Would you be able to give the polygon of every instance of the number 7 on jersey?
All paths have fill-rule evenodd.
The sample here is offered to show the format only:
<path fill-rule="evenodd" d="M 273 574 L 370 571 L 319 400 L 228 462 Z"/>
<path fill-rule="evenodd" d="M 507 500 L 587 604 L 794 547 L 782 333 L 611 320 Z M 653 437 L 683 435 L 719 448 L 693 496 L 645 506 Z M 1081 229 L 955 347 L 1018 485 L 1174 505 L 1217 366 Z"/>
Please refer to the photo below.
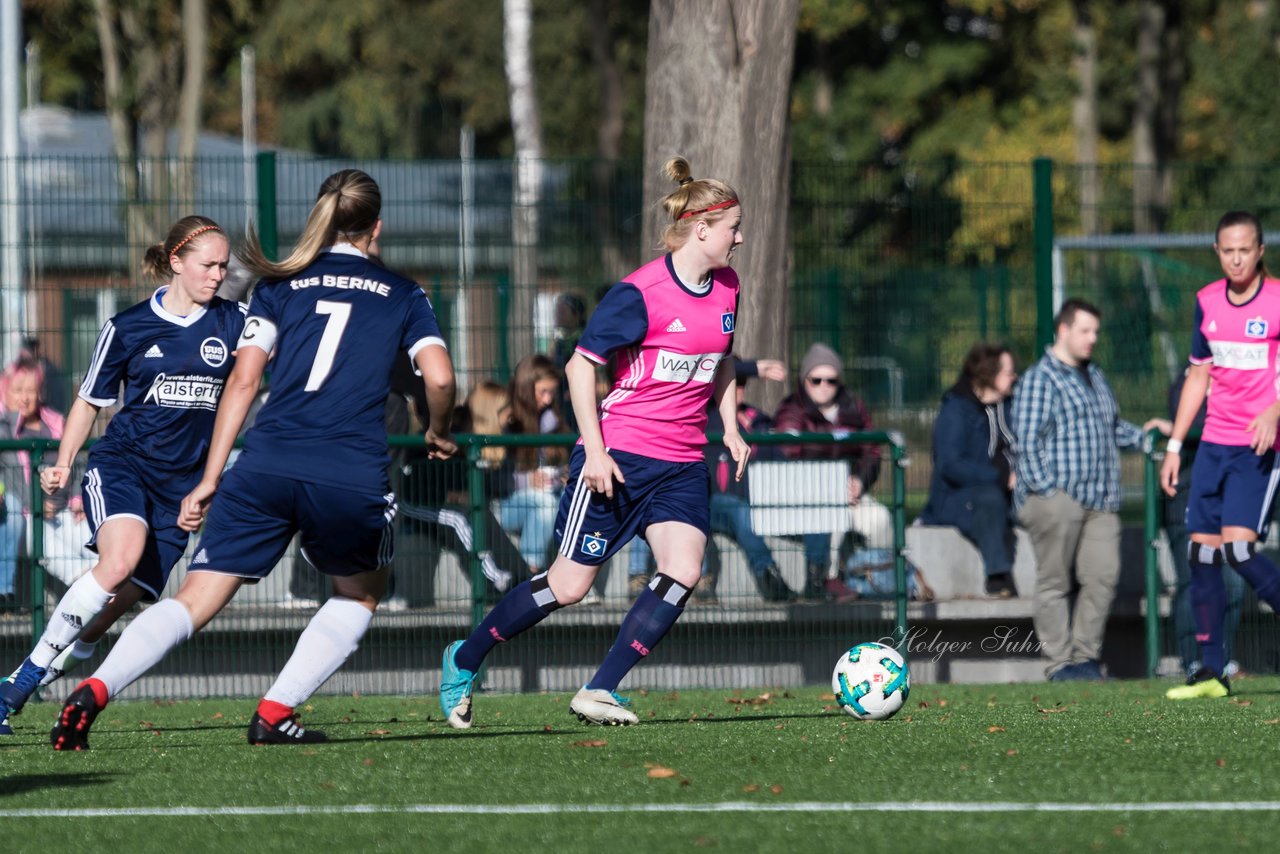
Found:
<path fill-rule="evenodd" d="M 319 389 L 331 371 L 338 347 L 351 314 L 351 304 L 321 300 L 316 303 L 315 310 L 317 314 L 328 315 L 325 328 L 304 390 L 310 392 Z"/>

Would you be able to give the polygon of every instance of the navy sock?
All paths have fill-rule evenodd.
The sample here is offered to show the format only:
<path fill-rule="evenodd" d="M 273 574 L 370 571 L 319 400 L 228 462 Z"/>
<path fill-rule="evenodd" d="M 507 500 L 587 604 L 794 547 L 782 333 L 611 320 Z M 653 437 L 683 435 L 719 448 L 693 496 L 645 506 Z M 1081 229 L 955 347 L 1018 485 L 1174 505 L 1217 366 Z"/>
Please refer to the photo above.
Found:
<path fill-rule="evenodd" d="M 1226 604 L 1226 590 L 1221 567 L 1222 553 L 1213 547 L 1193 542 L 1189 544 L 1190 585 L 1189 594 L 1196 627 L 1196 640 L 1199 646 L 1201 666 L 1220 677 L 1225 666 L 1224 631 Z"/>
<path fill-rule="evenodd" d="M 658 574 L 640 595 L 624 619 L 617 638 L 597 672 L 587 684 L 587 688 L 614 691 L 628 672 L 648 654 L 669 631 L 682 613 L 691 590 L 663 574 Z"/>
<path fill-rule="evenodd" d="M 1257 544 L 1253 542 L 1233 541 L 1223 545 L 1223 551 L 1228 562 L 1254 589 L 1259 599 L 1267 603 L 1275 611 L 1280 613 L 1280 569 L 1265 556 L 1256 551 Z"/>
<path fill-rule="evenodd" d="M 484 659 L 493 647 L 512 638 L 535 625 L 561 606 L 550 589 L 545 572 L 516 586 L 491 610 L 455 654 L 455 662 L 461 668 L 474 672 L 478 670 Z"/>

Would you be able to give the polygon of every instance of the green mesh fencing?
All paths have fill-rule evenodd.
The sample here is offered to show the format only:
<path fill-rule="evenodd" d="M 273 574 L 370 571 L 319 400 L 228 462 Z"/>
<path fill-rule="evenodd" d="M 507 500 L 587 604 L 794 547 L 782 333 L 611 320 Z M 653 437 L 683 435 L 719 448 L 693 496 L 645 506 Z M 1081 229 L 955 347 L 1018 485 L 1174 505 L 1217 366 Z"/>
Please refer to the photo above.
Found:
<path fill-rule="evenodd" d="M 886 444 L 887 487 L 868 520 L 887 541 L 872 564 L 854 560 L 866 551 L 847 503 L 845 463 L 778 463 L 755 497 L 753 525 L 764 534 L 771 562 L 790 590 L 802 595 L 810 572 L 803 535 L 822 539 L 821 602 L 796 596 L 777 601 L 765 595 L 733 527 L 715 520 L 704 576 L 679 623 L 656 653 L 629 676 L 627 687 L 661 690 L 695 687 L 789 687 L 825 681 L 839 653 L 864 639 L 900 644 L 908 635 L 909 583 L 901 546 L 904 449 L 886 434 L 857 434 L 839 441 Z M 439 687 L 439 656 L 448 642 L 465 636 L 504 592 L 550 564 L 560 543 L 553 535 L 532 560 L 522 545 L 532 528 L 515 528 L 506 511 L 514 496 L 492 491 L 484 452 L 529 447 L 570 447 L 574 437 L 463 436 L 464 455 L 457 463 L 429 461 L 419 452 L 421 437 L 392 437 L 398 506 L 392 588 L 358 652 L 323 689 L 327 693 L 433 694 Z M 313 612 L 331 593 L 326 579 L 304 562 L 295 541 L 266 580 L 243 587 L 223 613 L 124 693 L 134 697 L 250 696 L 265 693 Z M 558 612 L 514 643 L 498 647 L 488 660 L 484 683 L 490 691 L 576 690 L 595 672 L 633 600 L 657 569 L 651 552 L 639 555 L 635 541 L 601 568 L 588 600 Z M 83 544 L 89 533 L 83 518 L 70 509 L 24 517 L 21 502 L 4 524 L 23 529 L 14 571 L 20 582 L 0 617 L 0 654 L 16 662 L 25 655 L 66 586 L 95 563 Z M 834 442 L 830 435 L 759 437 L 761 445 Z M 127 622 L 127 616 L 111 629 L 82 669 L 89 673 Z M 165 595 L 179 589 L 198 538 L 194 538 L 186 556 L 171 576 Z M 32 453 L 36 442 L 0 441 L 0 455 Z M 21 466 L 11 469 L 12 493 L 33 497 Z M 560 489 L 552 489 L 541 506 L 554 522 Z"/>
<path fill-rule="evenodd" d="M 925 502 L 931 470 L 931 426 L 942 394 L 954 380 L 965 352 L 979 338 L 1010 343 L 1021 369 L 1038 357 L 1056 297 L 1083 295 L 1105 311 L 1097 358 L 1116 390 L 1123 416 L 1137 422 L 1165 411 L 1167 384 L 1187 348 L 1191 293 L 1218 273 L 1207 245 L 1130 244 L 1105 250 L 1086 241 L 1152 229 L 1166 235 L 1204 235 L 1227 208 L 1251 208 L 1272 221 L 1280 172 L 1271 167 L 1173 166 L 1145 173 L 1124 165 L 1091 168 L 1052 164 L 950 162 L 793 163 L 789 353 L 777 354 L 793 368 L 812 341 L 827 341 L 841 354 L 850 384 L 870 407 L 874 428 L 900 434 L 912 453 L 903 474 L 904 522 L 912 522 Z M 292 245 L 322 178 L 336 168 L 359 165 L 380 179 L 389 226 L 381 249 L 389 264 L 422 282 L 437 309 L 464 390 L 485 378 L 506 382 L 517 360 L 533 349 L 551 353 L 571 340 L 557 326 L 557 297 L 572 294 L 588 314 L 618 270 L 633 269 L 652 254 L 639 243 L 643 198 L 640 163 L 550 159 L 543 163 L 533 281 L 517 281 L 512 227 L 512 164 L 508 161 L 333 161 L 267 152 L 247 164 L 239 158 L 143 161 L 129 167 L 140 180 L 129 198 L 121 190 L 121 171 L 113 158 L 22 158 L 21 234 L 0 234 L 6 265 L 0 287 L 0 354 L 8 363 L 33 336 L 46 367 L 46 402 L 66 412 L 104 320 L 152 292 L 135 272 L 144 247 L 181 215 L 199 211 L 238 235 L 253 221 L 269 251 Z M 1116 612 L 1122 621 L 1145 592 L 1143 458 L 1123 456 L 1126 579 Z M 277 604 L 284 582 L 275 580 L 252 593 L 262 600 L 263 628 L 281 647 L 256 669 L 274 673 L 306 616 Z M 980 626 L 960 606 L 938 605 L 916 622 L 975 647 L 1004 616 Z M 1265 620 L 1243 630 L 1259 650 L 1249 667 L 1273 672 L 1274 629 Z M 404 624 L 402 646 L 412 647 L 423 578 L 403 590 L 407 616 L 385 615 Z M 405 553 L 433 554 L 434 541 L 416 529 L 402 537 Z M 1164 188 L 1160 205 L 1136 206 L 1134 198 L 1155 180 Z M 30 636 L 26 614 L 0 622 L 4 636 Z M 446 555 L 432 577 L 430 596 L 455 572 Z M 779 390 L 752 380 L 747 399 L 763 400 Z M 457 633 L 431 606 L 441 638 Z M 944 560 L 921 568 L 927 576 L 951 571 Z M 1122 655 L 1142 664 L 1143 649 L 1125 646 Z M 288 593 L 302 603 L 319 595 L 299 588 Z M 1025 628 L 1030 612 L 1024 608 L 1008 619 Z M 1159 577 L 1162 596 L 1173 592 L 1168 572 Z M 1161 624 L 1160 644 L 1169 648 L 1172 627 Z M 218 654 L 229 661 L 242 650 L 226 646 Z M 791 559 L 803 554 L 801 545 L 788 541 Z M 875 491 L 885 505 L 886 477 Z M 602 592 L 618 590 L 620 572 Z M 937 678 L 961 678 L 943 667 Z"/>

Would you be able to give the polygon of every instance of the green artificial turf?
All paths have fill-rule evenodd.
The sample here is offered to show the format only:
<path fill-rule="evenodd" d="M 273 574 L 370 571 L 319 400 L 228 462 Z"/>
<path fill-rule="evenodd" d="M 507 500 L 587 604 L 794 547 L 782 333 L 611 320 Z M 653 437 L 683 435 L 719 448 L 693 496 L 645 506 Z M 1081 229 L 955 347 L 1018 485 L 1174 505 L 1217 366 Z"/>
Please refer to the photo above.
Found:
<path fill-rule="evenodd" d="M 0 743 L 0 824 L 8 851 L 83 850 L 86 840 L 111 839 L 113 850 L 416 851 L 784 850 L 801 844 L 859 851 L 1138 851 L 1219 848 L 1273 850 L 1278 811 L 1203 811 L 1184 806 L 1158 811 L 1104 811 L 1108 804 L 1280 802 L 1280 677 L 1240 679 L 1233 698 L 1175 703 L 1162 698 L 1168 682 L 1065 683 L 988 686 L 916 685 L 901 713 L 888 722 L 860 723 L 835 709 L 828 689 L 632 693 L 641 725 L 623 729 L 586 727 L 568 714 L 569 695 L 477 695 L 473 730 L 458 733 L 445 726 L 435 698 L 342 697 L 317 699 L 303 711 L 305 724 L 330 734 L 329 745 L 253 748 L 244 741 L 252 700 L 114 703 L 96 720 L 88 753 L 56 753 L 47 744 L 55 703 L 31 704 L 14 722 L 16 734 Z M 301 807 L 337 810 L 365 804 L 377 811 L 275 815 L 215 814 L 219 808 Z M 1076 804 L 1081 812 L 1009 811 L 998 804 Z M 908 809 L 931 801 L 974 805 L 937 813 Z M 96 809 L 105 814 L 23 815 L 19 811 Z M 129 815 L 119 810 L 190 808 L 189 814 Z M 412 811 L 455 807 L 461 813 Z M 849 812 L 844 804 L 878 806 Z"/>

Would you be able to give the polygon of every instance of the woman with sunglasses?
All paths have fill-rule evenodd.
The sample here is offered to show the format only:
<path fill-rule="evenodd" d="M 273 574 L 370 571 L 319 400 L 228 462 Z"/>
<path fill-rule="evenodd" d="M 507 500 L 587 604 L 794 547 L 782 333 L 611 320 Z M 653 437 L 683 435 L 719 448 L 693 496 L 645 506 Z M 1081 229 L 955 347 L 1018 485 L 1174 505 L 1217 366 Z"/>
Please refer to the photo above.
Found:
<path fill-rule="evenodd" d="M 843 384 L 842 358 L 829 346 L 819 342 L 812 345 L 801 360 L 799 388 L 781 402 L 774 419 L 774 432 L 779 433 L 825 433 L 870 431 L 874 429 L 867 408 Z M 783 453 L 788 459 L 821 460 L 847 459 L 850 463 L 849 500 L 854 507 L 854 531 L 865 538 L 870 548 L 893 548 L 892 520 L 888 509 L 866 494 L 878 477 L 881 457 L 879 446 L 872 444 L 803 444 L 783 446 Z M 807 569 L 803 598 L 816 600 L 848 598 L 848 590 L 842 582 L 831 574 L 830 533 L 814 533 L 803 536 Z"/>

